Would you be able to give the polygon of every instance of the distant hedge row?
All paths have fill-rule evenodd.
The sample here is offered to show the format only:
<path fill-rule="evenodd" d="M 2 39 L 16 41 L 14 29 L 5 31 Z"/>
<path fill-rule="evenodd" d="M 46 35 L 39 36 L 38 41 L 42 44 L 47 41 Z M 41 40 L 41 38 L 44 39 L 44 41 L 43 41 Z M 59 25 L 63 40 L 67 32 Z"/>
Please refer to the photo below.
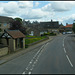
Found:
<path fill-rule="evenodd" d="M 52 32 L 50 32 L 52 33 L 47 32 L 49 33 L 45 33 L 40 36 L 47 36 L 45 35 L 53 36 L 57 34 Z"/>

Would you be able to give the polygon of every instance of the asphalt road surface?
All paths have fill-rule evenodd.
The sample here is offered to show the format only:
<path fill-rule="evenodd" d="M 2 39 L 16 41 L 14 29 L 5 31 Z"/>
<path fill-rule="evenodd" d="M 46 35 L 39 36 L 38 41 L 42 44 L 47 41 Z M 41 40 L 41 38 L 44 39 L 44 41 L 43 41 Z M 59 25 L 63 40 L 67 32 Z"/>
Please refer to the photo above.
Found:
<path fill-rule="evenodd" d="M 68 34 L 70 35 L 65 35 L 57 36 L 51 41 L 47 43 L 42 45 L 42 46 L 35 49 L 31 51 L 16 58 L 4 64 L 0 65 L 0 74 L 75 74 L 75 41 L 73 33 L 72 35 Z"/>

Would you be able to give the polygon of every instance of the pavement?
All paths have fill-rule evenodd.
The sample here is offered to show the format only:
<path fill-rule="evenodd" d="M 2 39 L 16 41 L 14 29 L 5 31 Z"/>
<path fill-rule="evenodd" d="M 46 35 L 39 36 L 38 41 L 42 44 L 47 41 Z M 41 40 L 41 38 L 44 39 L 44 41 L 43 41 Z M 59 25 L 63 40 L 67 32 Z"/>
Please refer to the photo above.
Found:
<path fill-rule="evenodd" d="M 41 46 L 46 43 L 52 40 L 55 36 L 50 36 L 49 39 L 46 40 L 41 42 L 34 45 L 30 46 L 27 48 L 14 52 L 10 54 L 8 54 L 4 56 L 0 57 L 0 65 L 5 63 L 21 55 L 33 50 L 34 49 L 39 48 L 37 47 Z M 59 35 L 58 34 L 58 36 L 59 36 Z"/>

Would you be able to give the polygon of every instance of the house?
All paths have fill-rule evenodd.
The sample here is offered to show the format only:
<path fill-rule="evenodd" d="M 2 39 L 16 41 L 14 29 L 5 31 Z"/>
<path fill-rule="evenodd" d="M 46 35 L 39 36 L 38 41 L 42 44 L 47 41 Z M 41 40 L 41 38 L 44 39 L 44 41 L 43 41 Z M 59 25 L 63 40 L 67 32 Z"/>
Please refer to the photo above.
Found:
<path fill-rule="evenodd" d="M 59 32 L 61 33 L 65 32 L 65 28 L 63 24 L 61 24 L 63 23 L 59 24 Z"/>
<path fill-rule="evenodd" d="M 24 49 L 25 47 L 25 36 L 21 31 L 17 30 L 5 30 L 1 37 L 2 38 L 2 42 L 3 44 L 8 46 L 8 47 L 11 52 L 14 51 L 15 51 L 22 48 Z"/>
<path fill-rule="evenodd" d="M 59 22 L 58 21 L 54 21 L 52 20 L 48 22 L 40 22 L 40 24 L 43 28 L 48 30 L 50 32 L 59 32 L 58 27 L 59 29 Z"/>
<path fill-rule="evenodd" d="M 65 29 L 65 32 L 72 31 L 72 28 L 73 24 L 67 24 L 67 22 L 65 27 L 64 25 Z"/>
<path fill-rule="evenodd" d="M 40 32 L 38 28 L 34 27 L 27 27 L 27 31 L 26 29 L 28 35 L 35 36 L 40 36 Z"/>
<path fill-rule="evenodd" d="M 1 35 L 4 31 L 4 30 L 9 28 L 10 26 L 10 22 L 13 21 L 13 18 L 10 17 L 0 16 L 0 33 Z"/>
<path fill-rule="evenodd" d="M 35 36 L 41 36 L 43 34 L 48 32 L 48 30 L 42 27 L 38 24 L 39 25 L 31 25 L 31 28 L 30 26 L 26 27 L 27 30 L 26 31 L 28 35 Z"/>

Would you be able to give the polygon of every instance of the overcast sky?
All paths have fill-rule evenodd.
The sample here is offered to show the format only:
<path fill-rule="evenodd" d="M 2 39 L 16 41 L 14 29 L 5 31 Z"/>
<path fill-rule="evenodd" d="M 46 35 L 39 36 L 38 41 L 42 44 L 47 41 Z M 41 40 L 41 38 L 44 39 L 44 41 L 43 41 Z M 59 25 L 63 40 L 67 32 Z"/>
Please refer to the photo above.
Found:
<path fill-rule="evenodd" d="M 74 19 L 75 21 L 75 1 L 0 1 L 0 16 L 6 16 L 16 18 L 14 17 L 19 17 L 23 19 L 32 21 L 36 21 L 36 20 L 40 22 L 41 21 L 51 21 L 51 19 L 55 21 L 59 21 L 59 23 L 63 23 L 65 25 L 67 23 L 72 24 L 73 22 Z"/>

